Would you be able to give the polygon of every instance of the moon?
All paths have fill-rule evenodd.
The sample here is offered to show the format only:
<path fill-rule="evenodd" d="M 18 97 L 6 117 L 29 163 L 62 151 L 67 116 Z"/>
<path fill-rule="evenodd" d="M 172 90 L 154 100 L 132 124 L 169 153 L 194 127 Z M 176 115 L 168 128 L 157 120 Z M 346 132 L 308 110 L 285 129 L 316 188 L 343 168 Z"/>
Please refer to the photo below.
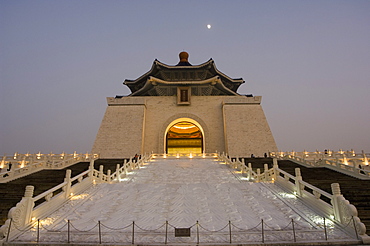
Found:
<path fill-rule="evenodd" d="M 207 28 L 210 29 L 211 29 L 211 25 L 209 24 L 207 24 Z"/>

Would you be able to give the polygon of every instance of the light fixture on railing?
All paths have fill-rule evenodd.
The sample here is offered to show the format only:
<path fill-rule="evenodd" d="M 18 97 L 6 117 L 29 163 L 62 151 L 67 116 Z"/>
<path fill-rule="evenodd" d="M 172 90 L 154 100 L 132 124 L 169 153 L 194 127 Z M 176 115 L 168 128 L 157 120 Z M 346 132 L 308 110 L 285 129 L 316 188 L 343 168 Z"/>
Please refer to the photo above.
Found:
<path fill-rule="evenodd" d="M 39 151 L 36 155 L 37 160 L 38 159 L 41 159 L 41 152 Z"/>
<path fill-rule="evenodd" d="M 367 158 L 365 154 L 364 157 L 364 163 L 365 165 L 369 165 L 368 159 Z"/>
<path fill-rule="evenodd" d="M 191 152 L 189 155 L 189 158 L 193 158 L 193 156 Z"/>
<path fill-rule="evenodd" d="M 16 151 L 13 157 L 14 160 L 16 160 L 18 155 L 18 151 L 17 153 Z"/>
<path fill-rule="evenodd" d="M 20 168 L 24 168 L 25 166 L 25 162 L 26 164 L 25 157 L 21 162 Z"/>
<path fill-rule="evenodd" d="M 178 152 L 176 155 L 176 158 L 179 158 L 180 156 Z"/>
<path fill-rule="evenodd" d="M 346 156 L 343 156 L 343 163 L 346 165 L 348 165 L 348 162 Z"/>
<path fill-rule="evenodd" d="M 167 158 L 167 156 L 165 152 L 163 155 L 163 158 Z"/>

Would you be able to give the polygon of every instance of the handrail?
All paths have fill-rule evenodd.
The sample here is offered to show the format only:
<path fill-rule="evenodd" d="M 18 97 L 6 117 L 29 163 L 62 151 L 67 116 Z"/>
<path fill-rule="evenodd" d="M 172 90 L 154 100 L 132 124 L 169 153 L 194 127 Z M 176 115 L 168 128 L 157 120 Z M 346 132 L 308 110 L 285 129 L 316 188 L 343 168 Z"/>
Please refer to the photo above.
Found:
<path fill-rule="evenodd" d="M 318 191 L 321 195 L 323 195 L 328 198 L 331 199 L 333 198 L 333 195 L 325 191 L 318 188 L 317 187 L 310 184 L 304 181 L 300 181 L 300 183 L 314 191 Z"/>
<path fill-rule="evenodd" d="M 47 195 L 56 191 L 59 189 L 63 188 L 66 184 L 67 186 L 67 182 L 64 182 L 60 184 L 40 194 L 33 198 L 34 202 L 35 202 L 47 196 Z M 79 178 L 84 176 L 91 172 L 90 170 L 87 170 L 83 172 L 75 176 L 76 177 L 71 178 L 71 183 Z"/>
<path fill-rule="evenodd" d="M 44 192 L 33 198 L 34 202 L 35 202 L 47 196 L 48 194 L 53 193 L 58 190 L 62 188 L 66 185 L 68 184 L 65 182 L 62 183 Z"/>
<path fill-rule="evenodd" d="M 337 223 L 344 225 L 345 221 L 350 217 L 355 217 L 353 227 L 359 232 L 359 235 L 365 237 L 366 228 L 357 216 L 357 209 L 347 201 L 340 193 L 339 185 L 334 186 L 332 195 L 308 183 L 303 181 L 299 171 L 296 170 L 296 176 L 290 174 L 280 169 L 277 164 L 277 160 L 275 158 L 273 168 L 269 169 L 267 164 L 264 165 L 264 170 L 262 174 L 259 168 L 255 173 L 250 162 L 247 166 L 237 158 L 237 161 L 232 161 L 227 155 L 216 153 L 217 158 L 232 168 L 240 170 L 243 176 L 247 175 L 250 179 L 259 182 L 274 182 L 281 187 L 304 201 L 325 216 L 330 217 L 333 215 Z M 94 160 L 91 160 L 89 170 L 83 172 L 71 178 L 71 171 L 68 169 L 64 182 L 42 193 L 37 196 L 33 197 L 33 187 L 27 187 L 25 195 L 17 205 L 9 211 L 9 216 L 18 228 L 24 228 L 30 225 L 32 222 L 31 218 L 40 218 L 44 216 L 52 210 L 59 207 L 74 194 L 79 194 L 97 182 L 120 182 L 119 178 L 126 175 L 128 171 L 138 169 L 156 155 L 144 155 L 138 158 L 134 162 L 132 158 L 127 162 L 126 160 L 112 175 L 109 170 L 107 175 L 103 173 L 103 166 L 98 170 L 94 170 Z M 6 234 L 10 219 L 9 218 L 0 231 Z M 35 208 L 33 203 L 45 197 L 45 201 Z M 53 198 L 53 193 L 60 189 L 64 190 Z M 321 199 L 321 195 L 331 200 L 330 203 Z M 304 190 L 304 187 L 311 189 L 313 193 Z M 72 182 L 77 180 L 80 181 L 72 186 Z M 280 177 L 281 173 L 284 177 Z"/>
<path fill-rule="evenodd" d="M 297 163 L 298 164 L 308 167 L 326 167 L 350 176 L 361 179 L 370 179 L 370 170 L 368 170 L 361 168 L 357 168 L 356 166 L 348 164 L 342 163 L 337 159 L 335 161 L 330 159 L 309 160 L 296 156 L 289 155 L 285 155 L 281 156 L 280 154 L 280 156 L 276 156 L 276 158 L 286 160 L 290 160 Z"/>
<path fill-rule="evenodd" d="M 6 183 L 13 180 L 23 177 L 38 171 L 52 169 L 63 169 L 79 162 L 95 160 L 99 158 L 99 155 L 95 154 L 77 154 L 76 152 L 73 154 L 67 154 L 63 153 L 58 155 L 54 154 L 47 154 L 47 155 L 39 153 L 37 154 L 19 154 L 17 153 L 12 156 L 8 156 L 4 155 L 0 161 L 0 169 L 8 170 L 10 171 L 0 171 L 0 183 Z"/>
<path fill-rule="evenodd" d="M 366 235 L 366 227 L 360 220 L 357 215 L 357 209 L 344 198 L 340 191 L 339 184 L 332 184 L 332 190 L 333 194 L 330 194 L 302 180 L 299 168 L 296 168 L 296 176 L 290 174 L 280 169 L 277 163 L 277 158 L 273 158 L 273 169 L 268 169 L 266 163 L 265 168 L 263 173 L 260 173 L 260 169 L 257 169 L 257 182 L 265 181 L 270 182 L 274 182 L 283 189 L 293 194 L 298 198 L 321 214 L 329 218 L 334 218 L 346 231 L 348 221 L 354 217 L 354 221 L 352 229 L 356 230 L 364 242 L 370 239 L 368 235 Z M 219 154 L 219 158 L 231 167 L 243 170 L 245 168 L 240 166 L 240 162 L 238 157 L 235 162 L 225 154 L 223 153 Z M 248 163 L 247 176 L 254 175 L 251 169 L 251 163 Z M 311 192 L 304 189 L 305 187 L 309 188 Z M 328 200 L 322 199 L 322 197 L 328 198 Z M 272 172 L 273 174 L 269 176 Z"/>

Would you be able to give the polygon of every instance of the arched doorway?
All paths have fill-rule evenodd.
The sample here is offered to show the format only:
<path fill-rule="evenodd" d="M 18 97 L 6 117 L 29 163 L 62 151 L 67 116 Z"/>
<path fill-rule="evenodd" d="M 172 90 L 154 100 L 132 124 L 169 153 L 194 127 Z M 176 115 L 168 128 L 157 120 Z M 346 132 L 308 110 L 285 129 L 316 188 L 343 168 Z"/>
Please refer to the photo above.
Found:
<path fill-rule="evenodd" d="M 166 134 L 165 149 L 166 153 L 170 154 L 179 153 L 202 153 L 204 148 L 203 139 L 203 132 L 200 126 L 198 126 L 195 122 L 191 122 L 191 120 L 183 119 L 183 120 L 172 122 L 167 129 Z"/>

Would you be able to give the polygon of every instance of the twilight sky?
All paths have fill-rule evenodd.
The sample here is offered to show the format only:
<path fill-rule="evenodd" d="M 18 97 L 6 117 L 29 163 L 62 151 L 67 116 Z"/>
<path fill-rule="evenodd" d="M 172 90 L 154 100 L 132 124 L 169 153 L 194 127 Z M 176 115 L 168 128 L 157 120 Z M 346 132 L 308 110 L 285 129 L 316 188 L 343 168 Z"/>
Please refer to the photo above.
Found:
<path fill-rule="evenodd" d="M 122 83 L 124 79 L 135 79 L 149 70 L 155 58 L 171 66 L 178 63 L 178 53 L 184 50 L 190 54 L 189 61 L 194 65 L 203 63 L 212 58 L 219 70 L 233 78 L 241 77 L 247 82 L 238 89 L 240 94 L 261 95 L 263 108 L 279 149 L 285 151 L 294 150 L 299 151 L 320 149 L 370 151 L 370 0 L 313 0 L 301 1 L 297 0 L 187 1 L 166 0 L 156 1 L 118 1 L 114 0 L 98 1 L 72 0 L 54 1 L 0 0 L 0 154 L 19 152 L 41 153 L 84 152 L 90 151 L 106 108 L 106 97 L 129 94 L 129 90 Z M 207 30 L 207 24 L 211 24 L 213 28 Z"/>

